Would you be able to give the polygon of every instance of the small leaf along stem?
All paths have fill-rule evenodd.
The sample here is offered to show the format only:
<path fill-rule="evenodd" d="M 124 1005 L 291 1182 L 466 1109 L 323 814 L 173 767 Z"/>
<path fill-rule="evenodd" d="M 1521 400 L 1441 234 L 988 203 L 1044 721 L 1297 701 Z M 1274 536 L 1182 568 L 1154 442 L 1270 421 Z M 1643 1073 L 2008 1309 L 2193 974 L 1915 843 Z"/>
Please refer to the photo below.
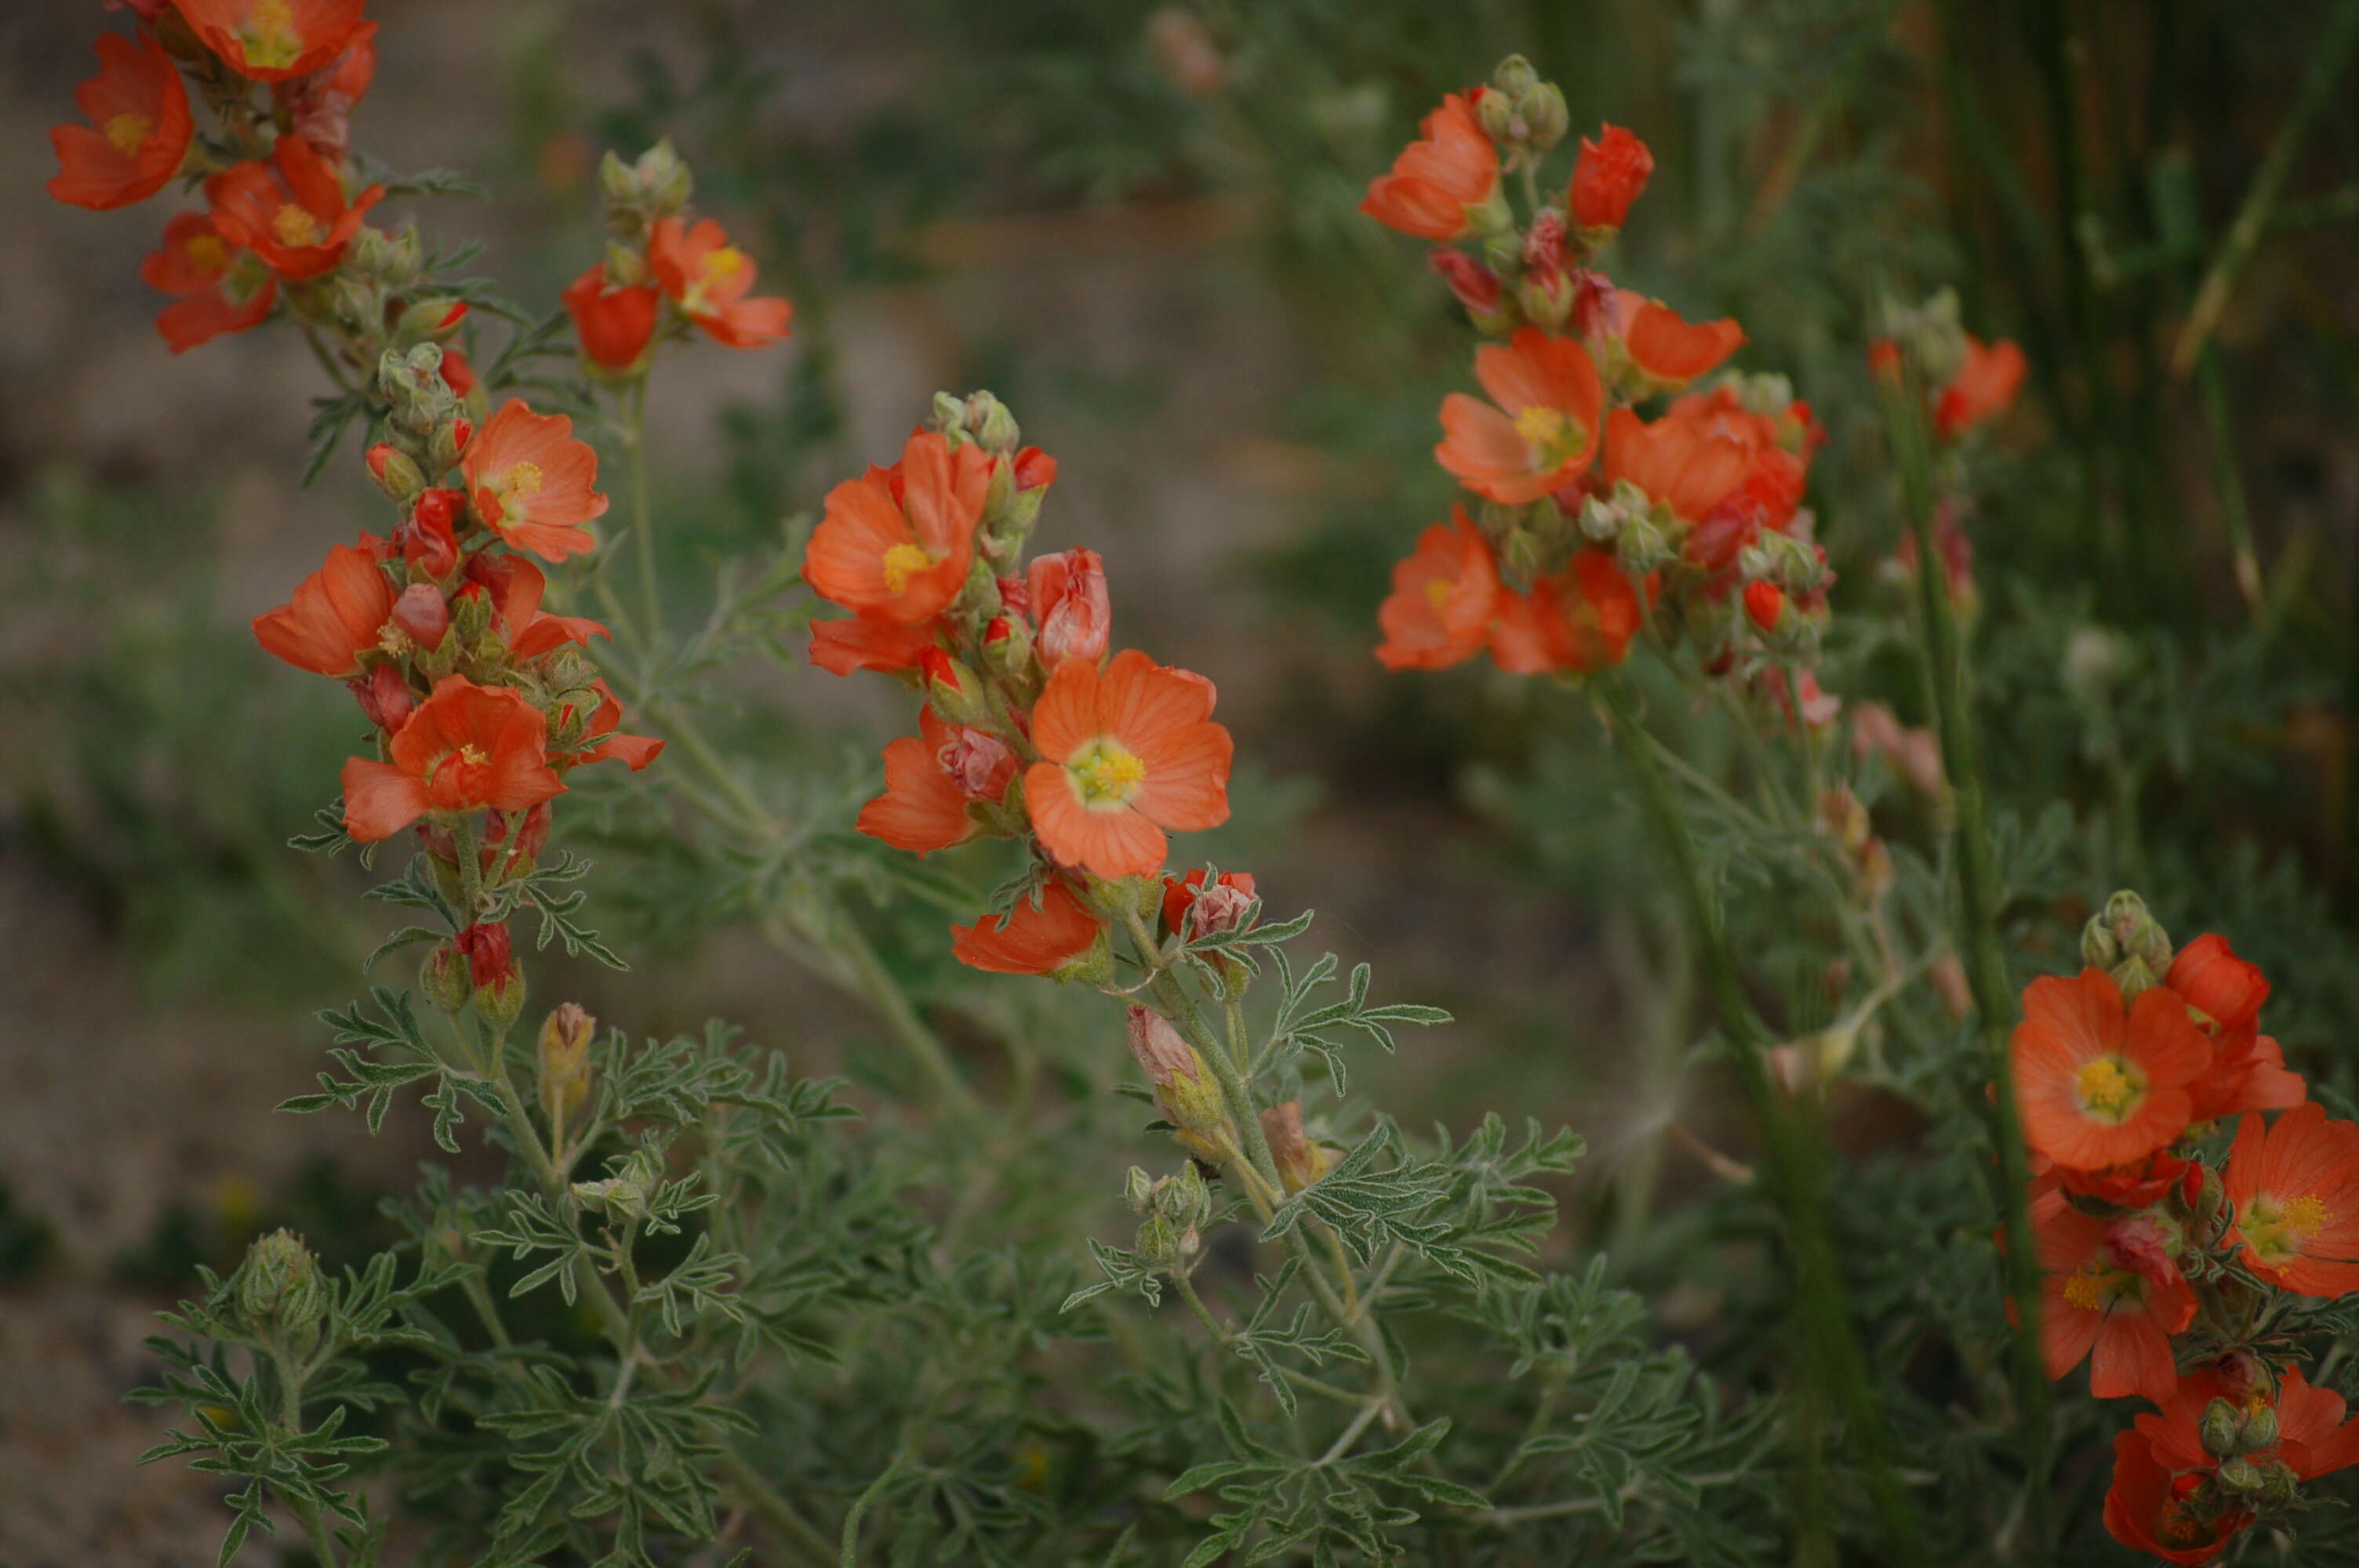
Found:
<path fill-rule="evenodd" d="M 1774 1196 L 1783 1210 L 1803 1340 L 1845 1420 L 1894 1561 L 1917 1562 L 1921 1545 L 1914 1513 L 1892 1470 L 1890 1443 L 1845 1297 L 1835 1247 L 1825 1218 L 1827 1198 L 1822 1141 L 1805 1119 L 1809 1102 L 1796 1098 L 1783 1105 L 1769 1069 L 1770 1035 L 1754 1010 L 1728 941 L 1720 905 L 1703 869 L 1701 853 L 1626 675 L 1614 672 L 1595 685 L 1652 823 L 1673 865 L 1682 906 L 1745 1094 L 1760 1128 Z"/>
<path fill-rule="evenodd" d="M 299 1358 L 282 1344 L 272 1343 L 269 1355 L 281 1399 L 281 1418 L 290 1438 L 302 1436 L 304 1430 L 301 1410 L 307 1374 Z M 286 1498 L 289 1508 L 302 1525 L 321 1568 L 342 1568 L 342 1559 L 318 1505 L 308 1498 L 290 1495 Z"/>
<path fill-rule="evenodd" d="M 1917 618 L 1936 713 L 1937 730 L 1952 796 L 1952 832 L 1959 886 L 1957 929 L 1992 1089 L 1988 1104 L 1996 1160 L 1991 1169 L 1995 1206 L 2014 1244 L 2005 1248 L 2009 1292 L 2015 1305 L 2012 1370 L 2026 1471 L 2027 1515 L 2036 1552 L 2053 1540 L 2054 1503 L 2049 1487 L 2054 1440 L 2049 1415 L 2050 1394 L 2040 1346 L 2041 1279 L 2034 1247 L 2027 1196 L 2030 1178 L 2009 1049 L 2009 1022 L 2015 1011 L 1998 925 L 2002 898 L 1991 849 L 1986 777 L 1969 695 L 1969 674 L 1962 631 L 1951 602 L 1945 564 L 1932 535 L 1933 484 L 1919 387 L 1906 373 L 1897 384 L 1886 384 L 1884 412 L 1901 481 L 1906 520 L 1919 554 Z"/>

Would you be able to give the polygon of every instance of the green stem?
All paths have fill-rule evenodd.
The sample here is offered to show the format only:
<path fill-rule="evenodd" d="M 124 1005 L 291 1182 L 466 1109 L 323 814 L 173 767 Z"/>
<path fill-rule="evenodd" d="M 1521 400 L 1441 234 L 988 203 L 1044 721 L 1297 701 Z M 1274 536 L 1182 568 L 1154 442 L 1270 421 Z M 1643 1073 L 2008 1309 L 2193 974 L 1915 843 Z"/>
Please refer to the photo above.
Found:
<path fill-rule="evenodd" d="M 289 1436 L 299 1436 L 304 1430 L 301 1411 L 305 1377 L 295 1357 L 274 1343 L 271 1354 L 281 1392 L 282 1420 Z M 286 1500 L 304 1528 L 321 1568 L 338 1568 L 342 1561 L 319 1507 L 305 1498 L 288 1496 Z"/>
<path fill-rule="evenodd" d="M 2326 103 L 2359 38 L 2359 0 L 2342 0 L 2310 50 L 2310 68 L 2292 109 L 2280 125 L 2230 229 L 2205 276 L 2171 352 L 2171 372 L 2182 379 L 2190 373 L 2228 306 L 2242 270 L 2262 239 L 2300 145 Z"/>
<path fill-rule="evenodd" d="M 1923 568 L 1917 575 L 1919 629 L 1924 638 L 1939 737 L 1951 791 L 1952 838 L 1959 879 L 1957 940 L 1966 968 L 1993 1090 L 1989 1103 L 1996 1162 L 1991 1173 L 2008 1241 L 2006 1255 L 2015 1322 L 2012 1362 L 2035 1554 L 2053 1539 L 2053 1499 L 2049 1487 L 2054 1439 L 2049 1422 L 2049 1390 L 2039 1346 L 2041 1285 L 2028 1212 L 2029 1173 L 2009 1049 L 2013 1002 L 1999 929 L 2002 896 L 1991 846 L 1985 773 L 1972 706 L 1966 653 L 1931 527 L 1934 502 L 1921 395 L 1912 381 L 1886 390 L 1886 416 L 1898 461 L 1908 523 Z"/>
<path fill-rule="evenodd" d="M 1625 675 L 1615 674 L 1597 684 L 1658 835 L 1672 861 L 1684 913 L 1748 1101 L 1760 1127 L 1773 1194 L 1782 1206 L 1804 1342 L 1845 1416 L 1893 1561 L 1918 1561 L 1920 1543 L 1914 1514 L 1891 1468 L 1891 1444 L 1848 1309 L 1826 1211 L 1829 1196 L 1819 1140 L 1803 1136 L 1808 1100 L 1781 1105 L 1767 1057 L 1774 1042 L 1752 1007 L 1726 935 L 1723 915 L 1657 742 L 1642 723 L 1636 696 Z"/>
<path fill-rule="evenodd" d="M 1235 1337 L 1222 1327 L 1186 1276 L 1175 1273 L 1171 1278 L 1176 1290 L 1208 1333 L 1222 1348 L 1234 1351 Z M 1366 1402 L 1367 1396 L 1281 1366 L 1277 1368 L 1296 1389 L 1358 1408 Z"/>
<path fill-rule="evenodd" d="M 648 646 L 660 636 L 662 625 L 659 576 L 654 540 L 645 439 L 645 424 L 647 382 L 643 374 L 631 385 L 624 437 L 628 454 L 629 478 L 637 562 L 641 579 L 642 603 Z"/>

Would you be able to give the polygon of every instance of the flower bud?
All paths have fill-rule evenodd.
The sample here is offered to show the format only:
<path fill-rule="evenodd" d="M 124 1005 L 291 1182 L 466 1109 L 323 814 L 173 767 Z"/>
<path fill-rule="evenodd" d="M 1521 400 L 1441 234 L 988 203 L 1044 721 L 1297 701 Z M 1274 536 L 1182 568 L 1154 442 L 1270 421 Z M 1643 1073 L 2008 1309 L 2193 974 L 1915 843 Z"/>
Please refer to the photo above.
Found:
<path fill-rule="evenodd" d="M 969 726 L 989 722 L 990 706 L 982 682 L 973 670 L 937 645 L 926 649 L 919 663 L 927 701 L 940 718 L 953 725 Z"/>
<path fill-rule="evenodd" d="M 2264 1403 L 2245 1420 L 2242 1435 L 2241 1453 L 2247 1454 L 2256 1454 L 2272 1447 L 2277 1443 L 2280 1433 L 2279 1421 L 2274 1406 Z"/>
<path fill-rule="evenodd" d="M 427 488 L 427 476 L 412 458 L 389 443 L 378 442 L 368 449 L 365 459 L 371 476 L 384 493 L 397 503 L 407 504 Z"/>
<path fill-rule="evenodd" d="M 1515 301 L 1505 293 L 1498 273 L 1459 249 L 1440 246 L 1429 254 L 1430 267 L 1445 281 L 1478 331 L 1504 335 L 1517 323 Z"/>
<path fill-rule="evenodd" d="M 544 1022 L 538 1037 L 538 1083 L 542 1107 L 553 1129 L 561 1129 L 570 1117 L 586 1102 L 592 1078 L 587 1056 L 595 1031 L 595 1019 L 579 1005 L 569 1000 L 551 1012 Z"/>
<path fill-rule="evenodd" d="M 2300 1476 L 2288 1464 L 2279 1459 L 2263 1467 L 2259 1498 L 2265 1507 L 2282 1508 L 2291 1503 L 2298 1492 Z"/>
<path fill-rule="evenodd" d="M 438 944 L 421 962 L 419 979 L 419 989 L 435 1007 L 447 1013 L 456 1013 L 465 1006 L 472 990 L 466 957 L 450 943 Z M 435 861 L 439 870 L 443 862 Z"/>
<path fill-rule="evenodd" d="M 1125 1182 L 1125 1197 L 1126 1205 L 1135 1214 L 1144 1215 L 1147 1210 L 1155 1184 L 1144 1168 L 1134 1166 L 1128 1169 Z"/>
<path fill-rule="evenodd" d="M 2137 961 L 2158 984 L 2169 968 L 2174 952 L 2166 930 L 2150 914 L 2138 893 L 2124 889 L 2115 892 L 2108 901 L 2102 914 L 2122 956 L 2121 962 Z"/>
<path fill-rule="evenodd" d="M 1101 557 L 1092 549 L 1077 548 L 1033 560 L 1027 573 L 1028 587 L 1039 627 L 1037 647 L 1042 664 L 1052 670 L 1066 659 L 1077 657 L 1094 661 L 1104 655 L 1110 638 L 1110 599 Z"/>
<path fill-rule="evenodd" d="M 1496 95 L 1511 99 L 1539 84 L 1539 77 L 1526 57 L 1518 53 L 1512 53 L 1503 59 L 1493 72 L 1490 87 L 1496 90 Z M 1494 94 L 1485 92 L 1486 99 Z"/>
<path fill-rule="evenodd" d="M 1132 1053 L 1153 1084 L 1157 1106 L 1174 1127 L 1176 1139 L 1193 1153 L 1217 1164 L 1237 1158 L 1236 1134 L 1219 1086 L 1200 1055 L 1169 1022 L 1144 1007 L 1134 1006 L 1129 1010 L 1127 1040 Z"/>
<path fill-rule="evenodd" d="M 2236 1406 L 2226 1398 L 2214 1398 L 2206 1406 L 2199 1424 L 2199 1433 L 2204 1451 L 2219 1458 L 2232 1457 L 2242 1452 L 2244 1421 Z"/>
<path fill-rule="evenodd" d="M 1260 1119 L 1274 1162 L 1287 1193 L 1298 1193 L 1320 1180 L 1334 1163 L 1331 1152 L 1310 1140 L 1303 1126 L 1300 1102 L 1298 1098 L 1261 1110 Z"/>
<path fill-rule="evenodd" d="M 1632 516 L 1622 527 L 1614 542 L 1617 562 L 1626 576 L 1638 580 L 1669 564 L 1678 552 L 1667 533 L 1647 513 Z"/>
<path fill-rule="evenodd" d="M 644 1152 L 634 1148 L 607 1178 L 572 1184 L 571 1191 L 585 1208 L 615 1219 L 631 1220 L 644 1219 L 648 1213 L 647 1199 L 660 1181 L 660 1174 Z"/>
<path fill-rule="evenodd" d="M 326 1306 L 326 1294 L 315 1257 L 291 1231 L 283 1228 L 253 1241 L 236 1276 L 236 1297 L 240 1313 L 255 1331 L 299 1351 L 308 1350 L 318 1339 L 319 1325 Z"/>
<path fill-rule="evenodd" d="M 2215 1474 L 2216 1484 L 2226 1493 L 2240 1498 L 2250 1498 L 2261 1490 L 2265 1483 L 2261 1470 L 2252 1460 L 2242 1456 L 2229 1459 L 2221 1465 Z"/>
<path fill-rule="evenodd" d="M 994 619 L 986 627 L 984 637 L 984 657 L 986 669 L 1002 681 L 1029 675 L 1034 651 L 1033 636 L 1029 625 L 1023 620 L 1003 615 Z"/>
<path fill-rule="evenodd" d="M 1559 143 L 1569 129 L 1569 114 L 1562 91 L 1551 82 L 1538 81 L 1516 96 L 1516 115 L 1523 124 L 1523 140 L 1536 153 L 1545 153 Z"/>
<path fill-rule="evenodd" d="M 524 1005 L 526 986 L 513 955 L 508 931 L 504 922 L 473 925 L 454 937 L 452 946 L 466 957 L 473 998 L 479 1015 L 495 1034 L 505 1034 L 515 1023 Z"/>
<path fill-rule="evenodd" d="M 479 584 L 470 583 L 450 602 L 451 614 L 460 645 L 474 645 L 484 636 L 490 627 L 493 607 L 489 596 L 483 591 Z"/>
<path fill-rule="evenodd" d="M 432 649 L 440 646 L 450 623 L 449 607 L 440 590 L 429 583 L 412 583 L 397 598 L 390 622 L 422 648 Z"/>
<path fill-rule="evenodd" d="M 367 719 L 388 735 L 399 730 L 413 712 L 417 702 L 399 666 L 388 663 L 376 665 L 365 677 L 355 678 L 346 683 Z"/>
<path fill-rule="evenodd" d="M 447 472 L 462 456 L 473 434 L 473 423 L 462 416 L 455 416 L 436 426 L 429 442 L 429 460 L 438 477 Z"/>

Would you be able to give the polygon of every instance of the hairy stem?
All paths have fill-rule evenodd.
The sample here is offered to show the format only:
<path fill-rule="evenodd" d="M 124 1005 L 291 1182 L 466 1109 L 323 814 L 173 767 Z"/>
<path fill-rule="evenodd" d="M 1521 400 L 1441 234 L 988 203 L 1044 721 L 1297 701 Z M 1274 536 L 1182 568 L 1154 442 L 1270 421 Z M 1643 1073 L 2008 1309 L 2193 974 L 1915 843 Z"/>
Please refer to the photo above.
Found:
<path fill-rule="evenodd" d="M 1891 1469 L 1889 1439 L 1844 1295 L 1833 1239 L 1826 1221 L 1827 1185 L 1821 1146 L 1798 1124 L 1810 1108 L 1805 1100 L 1783 1104 L 1770 1075 L 1768 1053 L 1774 1043 L 1752 1007 L 1698 848 L 1662 760 L 1662 749 L 1645 727 L 1627 676 L 1616 674 L 1599 682 L 1600 691 L 1651 820 L 1673 865 L 1684 912 L 1748 1101 L 1760 1126 L 1774 1195 L 1782 1208 L 1804 1342 L 1845 1419 L 1894 1560 L 1917 1561 L 1920 1545 L 1914 1514 Z"/>

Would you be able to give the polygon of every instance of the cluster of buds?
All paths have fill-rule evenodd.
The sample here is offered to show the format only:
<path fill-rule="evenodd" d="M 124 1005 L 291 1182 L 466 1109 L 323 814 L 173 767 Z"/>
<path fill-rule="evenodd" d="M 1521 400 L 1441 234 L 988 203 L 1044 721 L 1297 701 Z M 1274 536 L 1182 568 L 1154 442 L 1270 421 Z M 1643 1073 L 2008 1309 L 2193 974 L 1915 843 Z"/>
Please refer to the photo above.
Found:
<path fill-rule="evenodd" d="M 299 1357 L 317 1345 L 327 1306 L 327 1289 L 315 1257 L 294 1233 L 283 1228 L 255 1239 L 228 1287 L 246 1330 L 257 1339 Z"/>
<path fill-rule="evenodd" d="M 592 265 L 563 291 L 561 298 L 575 326 L 582 362 L 589 374 L 609 383 L 629 384 L 645 377 L 658 344 L 685 339 L 692 327 L 725 346 L 751 350 L 786 338 L 792 308 L 784 298 L 753 295 L 757 271 L 754 259 L 730 243 L 721 224 L 710 218 L 690 222 L 688 209 L 693 188 L 692 172 L 666 140 L 627 164 L 610 149 L 600 167 L 600 185 L 609 238 L 603 259 Z"/>
<path fill-rule="evenodd" d="M 2280 1327 L 2298 1297 L 2334 1301 L 2359 1292 L 2359 1125 L 2331 1119 L 2258 1024 L 2269 983 L 2214 933 L 2177 948 L 2136 893 L 2119 892 L 2086 925 L 2079 976 L 2034 980 L 2010 1047 L 2024 1132 L 2033 1156 L 2032 1241 L 2046 1281 L 2041 1304 L 2041 1346 L 2050 1376 L 2061 1378 L 2086 1357 L 2097 1397 L 2142 1397 L 2158 1408 L 2120 1435 L 2105 1522 L 2117 1540 L 2179 1563 L 2204 1562 L 2241 1531 L 2293 1506 L 2299 1483 L 2359 1461 L 2359 1422 L 2345 1423 L 2343 1398 L 2306 1382 Z M 2233 1121 L 2235 1134 L 2223 1155 L 2213 1130 Z"/>
<path fill-rule="evenodd" d="M 1203 1251 L 1201 1232 L 1211 1222 L 1213 1206 L 1211 1192 L 1197 1164 L 1191 1160 L 1176 1175 L 1151 1179 L 1146 1171 L 1134 1165 L 1126 1174 L 1125 1191 L 1126 1204 L 1142 1220 L 1133 1247 L 1140 1260 L 1152 1271 L 1182 1279 L 1192 1272 Z"/>
<path fill-rule="evenodd" d="M 1453 393 L 1442 403 L 1437 459 L 1473 495 L 1396 568 L 1376 656 L 1390 668 L 1440 668 L 1485 652 L 1512 673 L 1577 675 L 1621 664 L 1642 629 L 1690 646 L 1706 672 L 1745 679 L 1814 659 L 1833 579 L 1801 503 L 1810 462 L 1823 435 L 1782 375 L 1730 373 L 1698 389 L 1745 341 L 1735 320 L 1689 323 L 1665 304 L 1617 286 L 1599 263 L 1652 174 L 1653 156 L 1629 131 L 1609 125 L 1581 146 L 1563 193 L 1517 219 L 1502 176 L 1520 171 L 1536 192 L 1542 159 L 1566 134 L 1563 95 L 1514 56 L 1485 84 L 1446 98 L 1389 173 L 1373 181 L 1361 211 L 1403 232 L 1442 243 L 1431 261 L 1484 337 L 1473 367 L 1484 396 Z M 1669 406 L 1649 419 L 1638 408 L 1667 395 Z M 1804 674 L 1801 708 L 1812 704 L 1816 685 Z"/>

